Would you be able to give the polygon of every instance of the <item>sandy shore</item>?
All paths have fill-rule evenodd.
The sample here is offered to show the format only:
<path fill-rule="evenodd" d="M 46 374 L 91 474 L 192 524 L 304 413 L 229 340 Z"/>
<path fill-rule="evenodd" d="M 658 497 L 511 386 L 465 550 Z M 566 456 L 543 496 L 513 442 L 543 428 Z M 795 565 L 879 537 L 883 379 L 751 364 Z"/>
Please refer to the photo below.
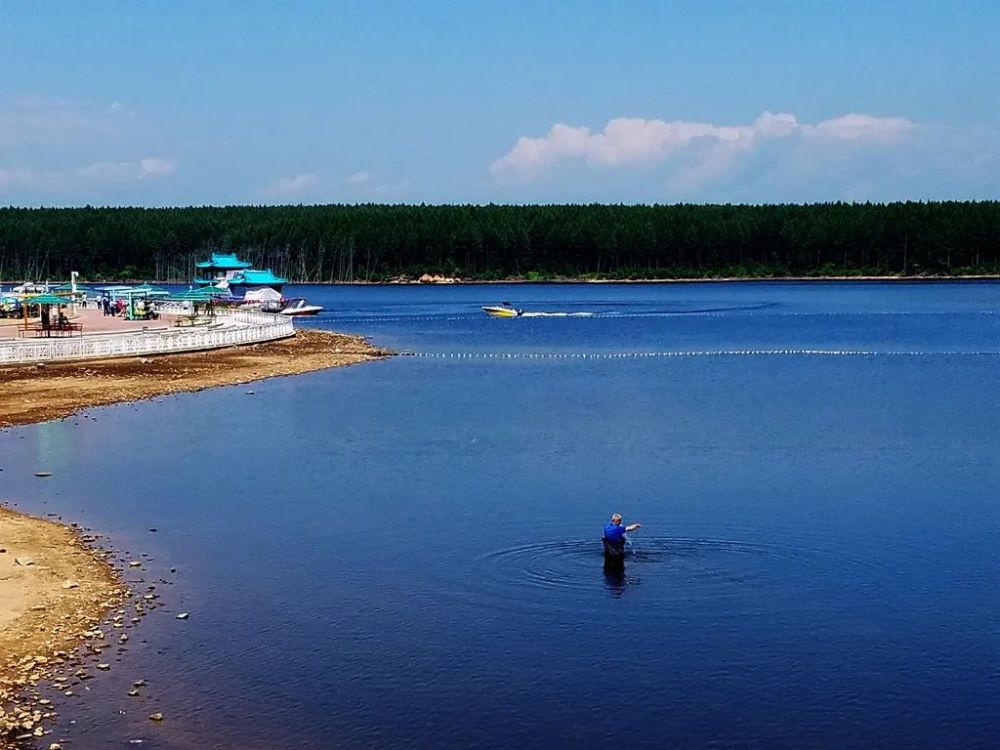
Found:
<path fill-rule="evenodd" d="M 63 676 L 68 691 L 71 680 L 78 683 L 82 677 L 71 672 L 82 664 L 73 655 L 80 645 L 96 636 L 94 632 L 105 613 L 122 602 L 125 592 L 102 552 L 91 550 L 75 530 L 59 524 L 18 514 L 0 506 L 0 748 L 15 747 L 18 740 L 43 736 L 46 721 L 53 717 L 52 705 L 31 690 L 40 682 L 65 672 L 74 676 Z"/>
<path fill-rule="evenodd" d="M 299 329 L 295 337 L 275 342 L 196 353 L 73 363 L 50 363 L 43 367 L 23 366 L 0 367 L 4 395 L 0 402 L 0 427 L 33 423 L 67 416 L 85 407 L 97 406 L 225 385 L 240 384 L 275 376 L 290 375 L 363 362 L 388 356 L 389 352 L 378 349 L 362 338 L 315 330 Z"/>

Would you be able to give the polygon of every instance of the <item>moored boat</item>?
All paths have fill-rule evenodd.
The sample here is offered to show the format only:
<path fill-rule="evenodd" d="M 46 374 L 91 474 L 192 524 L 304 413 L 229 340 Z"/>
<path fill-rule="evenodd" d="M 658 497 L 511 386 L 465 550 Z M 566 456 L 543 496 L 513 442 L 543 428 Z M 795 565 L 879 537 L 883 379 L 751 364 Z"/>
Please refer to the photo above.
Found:
<path fill-rule="evenodd" d="M 303 298 L 295 298 L 293 299 L 285 300 L 286 304 L 280 311 L 280 314 L 289 316 L 308 315 L 315 315 L 324 310 L 323 306 L 309 304 L 307 300 Z"/>

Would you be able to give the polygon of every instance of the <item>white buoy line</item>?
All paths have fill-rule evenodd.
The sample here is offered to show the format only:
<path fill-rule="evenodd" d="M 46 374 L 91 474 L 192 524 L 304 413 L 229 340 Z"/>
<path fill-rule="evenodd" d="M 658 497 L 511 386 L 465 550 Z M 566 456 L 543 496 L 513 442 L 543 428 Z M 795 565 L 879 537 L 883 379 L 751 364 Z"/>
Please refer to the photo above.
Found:
<path fill-rule="evenodd" d="M 690 310 L 635 312 L 602 311 L 526 312 L 520 317 L 526 319 L 558 319 L 597 320 L 643 318 L 719 318 L 742 317 L 801 318 L 852 317 L 979 316 L 997 316 L 1000 310 L 950 311 L 791 311 L 772 309 L 759 310 L 755 309 L 734 308 L 730 310 Z M 484 317 L 479 312 L 455 315 L 379 316 L 355 317 L 346 316 L 341 319 L 346 323 L 380 324 L 385 323 L 465 321 Z"/>
<path fill-rule="evenodd" d="M 945 356 L 1000 356 L 1000 351 L 886 351 L 839 349 L 722 349 L 710 350 L 639 352 L 433 352 L 403 351 L 399 355 L 427 359 L 522 360 L 623 360 L 710 357 L 774 357 L 787 356 L 810 357 L 912 357 Z"/>

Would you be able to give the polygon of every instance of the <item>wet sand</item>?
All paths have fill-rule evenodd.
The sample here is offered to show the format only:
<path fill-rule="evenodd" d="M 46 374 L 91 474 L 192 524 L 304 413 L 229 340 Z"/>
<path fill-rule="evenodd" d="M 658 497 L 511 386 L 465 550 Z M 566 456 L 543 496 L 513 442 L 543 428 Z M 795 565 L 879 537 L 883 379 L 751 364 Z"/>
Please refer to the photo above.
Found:
<path fill-rule="evenodd" d="M 72 363 L 49 363 L 42 366 L 14 366 L 0 367 L 3 396 L 0 400 L 0 427 L 35 423 L 68 416 L 80 409 L 226 385 L 243 384 L 270 377 L 296 374 L 379 359 L 391 354 L 372 345 L 363 338 L 316 330 L 300 329 L 293 338 L 273 342 L 193 353 Z"/>

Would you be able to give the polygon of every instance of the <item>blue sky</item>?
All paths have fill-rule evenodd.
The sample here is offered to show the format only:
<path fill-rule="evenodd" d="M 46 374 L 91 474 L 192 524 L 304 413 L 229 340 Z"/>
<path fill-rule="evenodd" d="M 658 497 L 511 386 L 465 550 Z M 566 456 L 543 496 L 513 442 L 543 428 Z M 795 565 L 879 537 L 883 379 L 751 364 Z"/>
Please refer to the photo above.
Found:
<path fill-rule="evenodd" d="M 0 205 L 188 205 L 241 203 L 416 202 L 737 202 L 1000 198 L 1000 2 L 517 2 L 93 2 L 5 3 L 0 9 Z"/>

